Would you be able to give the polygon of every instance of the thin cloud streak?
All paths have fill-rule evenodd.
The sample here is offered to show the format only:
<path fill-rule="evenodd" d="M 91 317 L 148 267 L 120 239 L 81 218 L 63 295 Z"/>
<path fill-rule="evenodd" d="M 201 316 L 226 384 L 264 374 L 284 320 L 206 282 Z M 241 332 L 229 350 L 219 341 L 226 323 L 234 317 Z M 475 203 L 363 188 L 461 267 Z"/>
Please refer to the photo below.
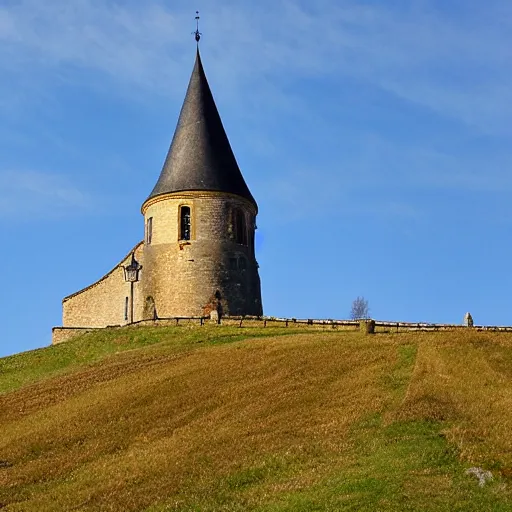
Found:
<path fill-rule="evenodd" d="M 222 81 L 224 94 L 236 103 L 242 87 L 244 96 L 260 93 L 262 84 L 265 96 L 279 95 L 285 85 L 303 77 L 323 75 L 342 81 L 343 75 L 356 77 L 408 101 L 490 132 L 510 132 L 508 121 L 512 113 L 512 74 L 509 68 L 512 44 L 510 9 L 505 1 L 494 1 L 491 6 L 471 4 L 454 20 L 427 2 L 399 9 L 390 5 L 365 5 L 349 0 L 341 2 L 321 1 L 311 6 L 297 0 L 282 0 L 251 5 L 221 3 L 203 16 L 202 29 L 205 34 L 203 50 L 212 56 L 209 60 L 209 74 L 214 81 Z M 170 11 L 162 2 L 148 2 L 144 4 L 76 0 L 71 4 L 62 0 L 43 3 L 36 0 L 25 0 L 13 6 L 0 8 L 1 68 L 21 73 L 34 69 L 59 68 L 64 74 L 69 65 L 94 70 L 123 86 L 155 90 L 165 94 L 181 94 L 183 83 L 176 84 L 175 77 L 188 73 L 191 41 L 184 27 L 192 25 L 191 14 L 182 9 Z"/>
<path fill-rule="evenodd" d="M 408 8 L 344 1 L 321 0 L 313 5 L 297 0 L 280 0 L 249 4 L 222 2 L 210 12 L 205 9 L 201 22 L 203 53 L 207 53 L 207 72 L 223 112 L 247 119 L 246 127 L 256 134 L 280 117 L 299 119 L 298 125 L 310 128 L 317 113 L 315 92 L 293 88 L 303 79 L 326 78 L 335 88 L 350 77 L 445 118 L 450 118 L 483 132 L 511 136 L 509 119 L 512 115 L 512 73 L 509 68 L 512 44 L 510 8 L 501 0 L 489 6 L 469 5 L 457 18 L 435 10 L 432 3 L 411 4 Z M 51 89 L 55 80 L 104 87 L 111 94 L 129 94 L 136 98 L 160 94 L 173 96 L 179 103 L 190 71 L 193 40 L 186 26 L 193 25 L 192 13 L 173 9 L 161 2 L 136 3 L 89 0 L 39 2 L 35 0 L 23 0 L 10 7 L 0 6 L 0 67 L 32 92 L 34 84 L 26 78 L 36 72 L 42 89 Z M 328 201 L 350 205 L 343 199 L 346 187 L 405 186 L 499 192 L 512 186 L 504 172 L 510 159 L 505 153 L 490 159 L 487 152 L 474 159 L 436 150 L 426 140 L 423 146 L 376 138 L 372 133 L 360 152 L 341 167 L 346 173 L 320 163 L 321 183 L 329 183 Z M 289 168 L 282 168 L 281 180 L 273 184 L 280 197 L 298 206 L 309 192 L 300 171 L 289 172 L 294 164 L 280 143 L 255 137 L 253 151 L 276 161 L 285 159 Z M 376 210 L 410 215 L 409 208 L 384 205 Z M 324 134 L 340 132 L 335 120 L 323 121 Z M 0 207 L 5 212 L 10 199 L 4 196 Z M 22 103 L 22 93 L 16 89 L 17 101 Z M 0 91 L 7 87 L 0 77 Z"/>
<path fill-rule="evenodd" d="M 67 178 L 60 175 L 31 171 L 0 171 L 0 219 L 9 219 L 14 217 L 18 220 L 30 219 L 34 221 L 34 215 L 39 220 L 49 219 L 78 214 L 89 213 L 93 211 L 94 205 L 92 198 L 88 194 L 69 182 Z"/>

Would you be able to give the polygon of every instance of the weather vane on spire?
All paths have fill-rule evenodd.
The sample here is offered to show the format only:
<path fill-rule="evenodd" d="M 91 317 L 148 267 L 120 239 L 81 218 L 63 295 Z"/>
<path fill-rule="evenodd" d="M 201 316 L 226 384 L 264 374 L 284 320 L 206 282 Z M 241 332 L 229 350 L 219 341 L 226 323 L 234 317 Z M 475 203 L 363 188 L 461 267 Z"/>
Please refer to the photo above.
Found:
<path fill-rule="evenodd" d="M 199 32 L 199 21 L 200 17 L 199 15 L 199 11 L 196 11 L 196 18 L 195 16 L 196 22 L 196 31 L 191 34 L 193 34 L 195 35 L 195 39 L 198 44 L 200 40 L 202 33 Z"/>

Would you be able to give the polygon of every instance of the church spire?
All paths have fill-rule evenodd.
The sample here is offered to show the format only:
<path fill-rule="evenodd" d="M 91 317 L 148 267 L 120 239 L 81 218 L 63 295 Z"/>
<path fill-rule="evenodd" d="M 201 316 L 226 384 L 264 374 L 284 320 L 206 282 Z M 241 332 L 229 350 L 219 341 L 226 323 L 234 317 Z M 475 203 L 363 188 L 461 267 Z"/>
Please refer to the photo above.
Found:
<path fill-rule="evenodd" d="M 238 166 L 212 95 L 203 67 L 200 54 L 197 47 L 195 63 L 172 142 L 159 178 L 148 199 L 164 194 L 182 191 L 214 191 L 235 194 L 247 199 L 257 205 L 247 186 Z M 199 41 L 201 34 L 197 23 L 196 41 Z"/>

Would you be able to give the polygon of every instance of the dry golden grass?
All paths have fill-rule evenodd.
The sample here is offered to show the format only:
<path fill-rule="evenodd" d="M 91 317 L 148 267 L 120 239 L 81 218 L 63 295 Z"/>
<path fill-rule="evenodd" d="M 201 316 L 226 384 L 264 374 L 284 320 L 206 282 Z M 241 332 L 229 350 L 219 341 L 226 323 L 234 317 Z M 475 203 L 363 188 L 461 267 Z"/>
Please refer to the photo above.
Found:
<path fill-rule="evenodd" d="M 150 332 L 165 341 L 136 345 L 132 333 L 113 334 L 114 355 L 104 354 L 85 365 L 74 364 L 50 378 L 39 378 L 0 396 L 0 500 L 0 506 L 10 511 L 109 510 L 116 511 L 219 510 L 441 510 L 444 503 L 448 510 L 476 510 L 483 506 L 485 510 L 509 510 L 512 505 L 509 484 L 512 416 L 511 335 L 460 333 L 359 336 L 355 333 L 316 331 L 266 337 L 262 329 L 219 328 L 186 332 L 178 328 Z M 473 463 L 491 469 L 498 479 L 486 489 L 480 489 L 463 471 Z"/>

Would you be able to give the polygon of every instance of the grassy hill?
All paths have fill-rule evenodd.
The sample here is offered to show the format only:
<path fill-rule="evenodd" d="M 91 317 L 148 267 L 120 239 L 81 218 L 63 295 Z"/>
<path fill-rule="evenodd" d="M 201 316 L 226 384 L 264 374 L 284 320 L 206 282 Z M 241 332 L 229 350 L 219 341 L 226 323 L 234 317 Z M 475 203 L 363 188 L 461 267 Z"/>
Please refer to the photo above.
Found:
<path fill-rule="evenodd" d="M 282 511 L 337 510 L 372 511 L 419 510 L 512 511 L 512 334 L 463 332 L 360 335 L 355 332 L 282 328 L 244 328 L 206 326 L 202 328 L 123 329 L 90 334 L 61 345 L 0 359 L 0 509 L 8 511 L 211 511 Z M 476 478 L 465 471 L 474 466 L 492 471 L 493 479 L 481 488 Z"/>

